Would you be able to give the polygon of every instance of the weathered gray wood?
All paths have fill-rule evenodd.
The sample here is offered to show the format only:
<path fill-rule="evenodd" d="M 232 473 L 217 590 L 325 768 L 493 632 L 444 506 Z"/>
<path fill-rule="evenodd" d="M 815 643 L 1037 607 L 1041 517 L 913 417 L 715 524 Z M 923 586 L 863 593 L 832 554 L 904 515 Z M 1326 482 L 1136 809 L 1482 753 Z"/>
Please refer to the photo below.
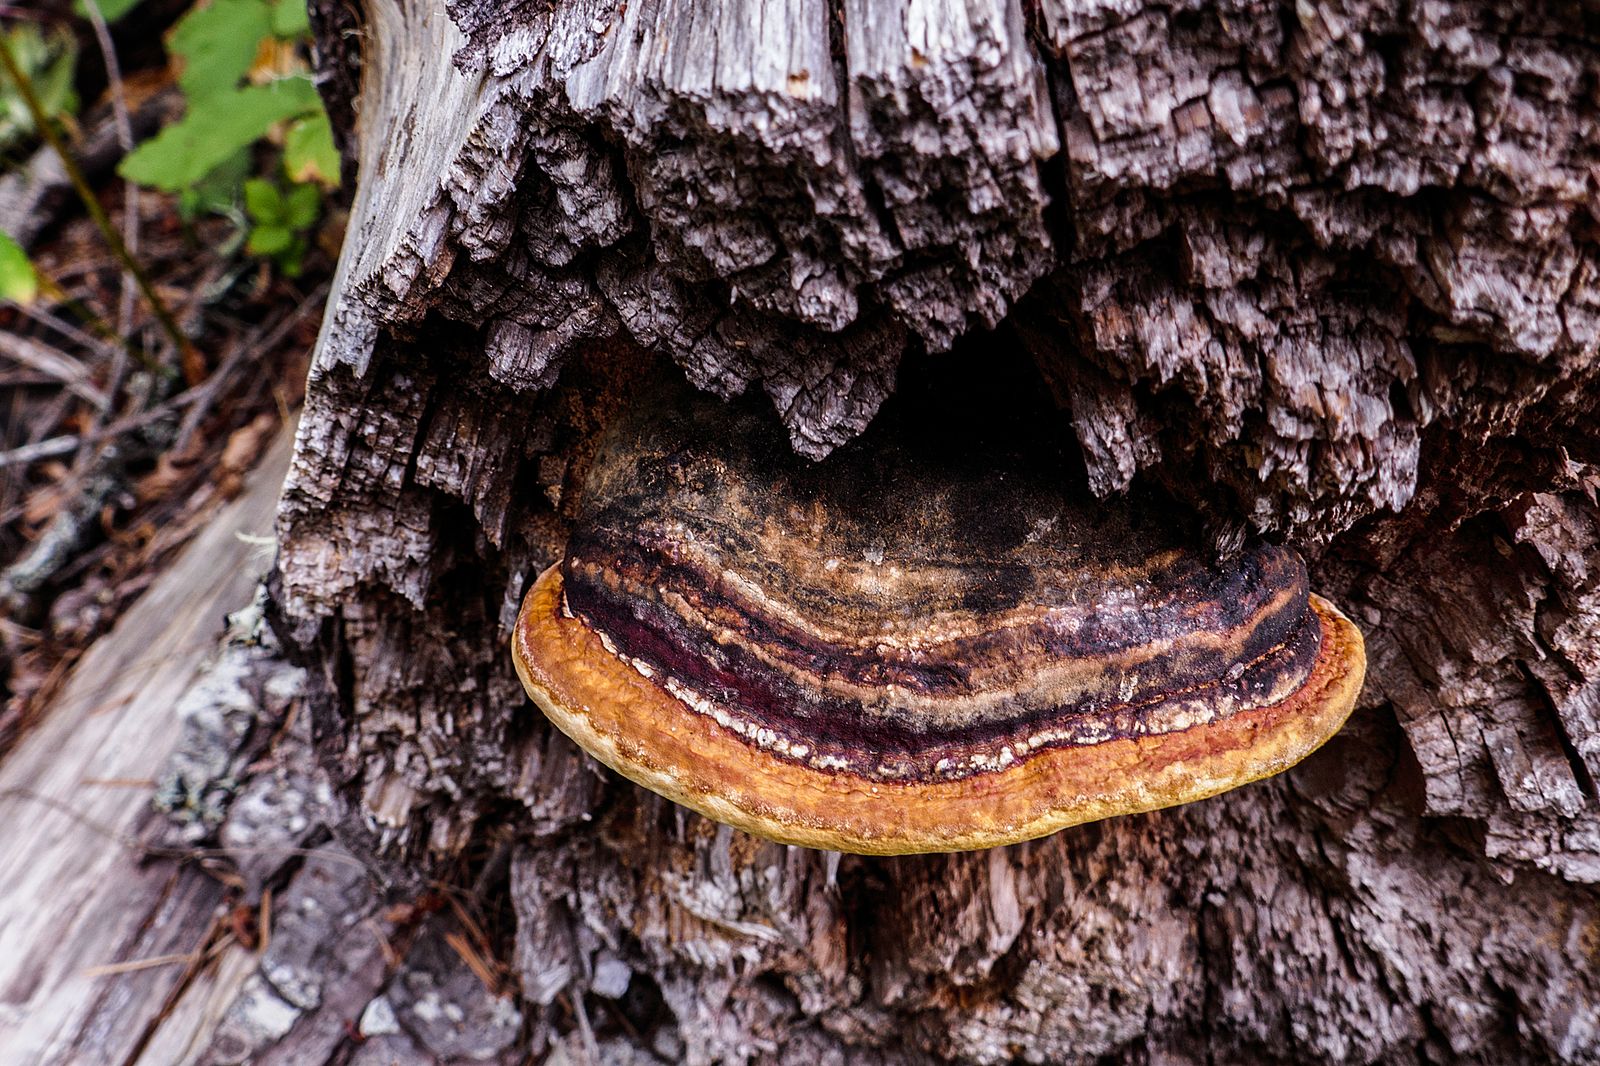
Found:
<path fill-rule="evenodd" d="M 88 651 L 42 721 L 0 762 L 0 913 L 0 1060 L 21 1065 L 132 1061 L 161 1018 L 165 1000 L 196 980 L 184 958 L 205 948 L 224 885 L 195 866 L 164 859 L 141 863 L 141 847 L 159 824 L 150 804 L 156 779 L 184 726 L 179 700 L 215 646 L 224 613 L 245 605 L 271 558 L 250 538 L 268 532 L 290 449 L 286 432 L 252 476 L 245 494 L 228 504 L 114 628 Z M 193 969 L 214 982 L 237 970 L 231 956 Z"/>
<path fill-rule="evenodd" d="M 406 891 L 469 857 L 506 856 L 528 1051 L 562 1061 L 654 1055 L 666 1061 L 1600 1061 L 1599 917 L 1600 513 L 1596 498 L 1600 262 L 1592 172 L 1600 151 L 1600 32 L 1584 8 L 1477 1 L 1193 4 L 944 2 L 458 1 L 448 9 L 371 0 L 364 9 L 359 194 L 279 524 L 282 547 L 272 610 L 292 656 L 312 668 L 306 709 L 338 839 Z M 1373 668 L 1363 710 L 1331 748 L 1286 777 L 1208 802 L 977 856 L 844 861 L 747 840 L 601 775 L 526 706 L 500 637 L 524 586 L 564 537 L 562 502 L 619 384 L 660 355 L 710 392 L 765 392 L 800 452 L 818 457 L 859 432 L 903 375 L 926 374 L 939 358 L 985 381 L 1022 350 L 1065 407 L 1096 493 L 1155 479 L 1228 531 L 1253 524 L 1310 554 L 1317 583 L 1366 629 Z M 439 1057 L 401 1024 L 386 1052 Z M 333 85 L 350 76 L 342 41 L 324 31 Z"/>

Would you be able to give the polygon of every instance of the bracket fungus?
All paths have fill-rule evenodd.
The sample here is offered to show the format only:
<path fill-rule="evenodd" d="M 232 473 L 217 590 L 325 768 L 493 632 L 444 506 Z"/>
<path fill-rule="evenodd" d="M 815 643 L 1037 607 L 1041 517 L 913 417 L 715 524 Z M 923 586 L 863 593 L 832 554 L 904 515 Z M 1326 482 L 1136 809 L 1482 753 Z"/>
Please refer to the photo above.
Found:
<path fill-rule="evenodd" d="M 600 443 L 586 477 L 566 555 L 528 591 L 513 637 L 514 662 L 529 693 L 556 726 L 616 772 L 713 818 L 775 841 L 841 851 L 882 854 L 966 850 L 1018 842 L 1082 822 L 1198 800 L 1290 768 L 1336 732 L 1350 713 L 1365 673 L 1362 636 L 1337 609 L 1309 592 L 1304 564 L 1292 550 L 1253 541 L 1223 561 L 1201 549 L 1195 532 L 1154 499 L 1094 500 L 1065 486 L 1061 466 L 997 456 L 940 426 L 911 435 L 880 427 L 818 464 L 799 459 L 758 414 L 674 390 L 620 418 Z"/>

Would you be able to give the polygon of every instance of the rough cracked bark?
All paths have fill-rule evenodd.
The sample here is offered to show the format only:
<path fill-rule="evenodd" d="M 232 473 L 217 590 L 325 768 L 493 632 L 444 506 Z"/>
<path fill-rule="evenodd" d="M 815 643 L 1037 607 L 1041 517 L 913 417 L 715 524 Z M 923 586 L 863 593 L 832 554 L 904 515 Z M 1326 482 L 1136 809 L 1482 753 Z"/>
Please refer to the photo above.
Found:
<path fill-rule="evenodd" d="M 312 745 L 333 786 L 340 840 L 407 885 L 508 830 L 517 969 L 530 1046 L 624 1061 L 1261 1061 L 1600 1059 L 1600 817 L 1600 551 L 1596 486 L 1600 257 L 1595 218 L 1600 27 L 1584 7 L 1500 2 L 1070 3 L 970 0 L 458 2 L 448 10 L 374 0 L 361 11 L 318 9 L 331 91 L 361 94 L 350 139 L 360 176 L 347 249 L 319 349 L 281 520 L 275 621 L 311 677 Z M 861 430 L 904 374 L 942 365 L 980 379 L 1020 349 L 1071 420 L 1094 492 L 1153 478 L 1224 527 L 1247 523 L 1308 553 L 1321 587 L 1366 628 L 1373 665 L 1362 711 L 1333 747 L 1284 779 L 1176 811 L 1084 828 L 1016 849 L 942 859 L 846 860 L 755 843 L 600 775 L 523 702 L 502 638 L 523 587 L 563 538 L 562 497 L 582 468 L 593 429 L 638 367 L 659 356 L 720 396 L 764 393 L 800 453 L 820 457 Z"/>

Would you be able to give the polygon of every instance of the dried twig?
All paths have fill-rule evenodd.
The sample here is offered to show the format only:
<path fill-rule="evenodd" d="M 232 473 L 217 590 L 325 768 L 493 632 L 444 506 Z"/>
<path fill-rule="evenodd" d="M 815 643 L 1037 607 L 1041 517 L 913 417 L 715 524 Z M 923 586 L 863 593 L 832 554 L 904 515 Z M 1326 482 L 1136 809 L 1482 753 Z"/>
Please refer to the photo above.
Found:
<path fill-rule="evenodd" d="M 272 931 L 272 915 L 273 891 L 270 886 L 263 886 L 258 904 L 258 937 L 256 949 L 259 954 L 264 955 L 270 946 Z"/>
<path fill-rule="evenodd" d="M 71 452 L 81 446 L 96 446 L 145 428 L 186 409 L 191 410 L 191 416 L 184 419 L 182 435 L 172 446 L 179 451 L 187 442 L 186 435 L 192 434 L 232 372 L 241 365 L 275 346 L 302 319 L 317 308 L 325 290 L 325 285 L 275 325 L 266 336 L 251 344 L 239 345 L 207 380 L 136 414 L 130 415 L 90 433 L 53 438 L 0 453 L 0 468 Z"/>
<path fill-rule="evenodd" d="M 84 0 L 84 9 L 94 30 L 108 78 L 108 89 L 118 143 L 124 155 L 134 149 L 133 129 L 118 58 L 105 20 L 96 0 Z M 140 208 L 138 187 L 133 181 L 124 181 L 123 241 L 131 256 L 138 257 Z M 126 337 L 131 333 L 135 287 L 130 275 L 123 273 L 117 322 L 119 335 Z M 113 396 L 118 394 L 126 368 L 125 349 L 117 349 L 108 379 L 108 392 Z"/>
<path fill-rule="evenodd" d="M 11 333 L 0 333 L 0 355 L 26 367 L 52 377 L 102 413 L 110 407 L 109 397 L 91 384 L 89 371 L 77 360 L 38 340 Z"/>
<path fill-rule="evenodd" d="M 173 445 L 175 451 L 182 453 L 215 399 L 236 369 L 247 361 L 254 360 L 275 348 L 305 318 L 321 309 L 330 284 L 325 281 L 261 336 L 249 344 L 242 344 L 229 354 L 202 384 L 174 398 L 172 402 L 191 397 L 183 402 L 189 409 L 178 429 Z"/>
<path fill-rule="evenodd" d="M 75 435 L 68 435 L 48 439 L 32 444 L 0 452 L 0 468 L 31 463 L 42 459 L 73 453 L 78 447 L 81 439 Z"/>
<path fill-rule="evenodd" d="M 99 353 L 109 358 L 114 356 L 120 346 L 94 335 L 52 312 L 40 303 L 25 305 L 18 305 L 16 309 L 39 324 L 85 348 Z"/>
<path fill-rule="evenodd" d="M 17 800 L 40 805 L 67 817 L 81 827 L 146 859 L 168 859 L 178 861 L 213 859 L 229 860 L 241 855 L 260 855 L 278 857 L 316 858 L 320 861 L 339 863 L 367 870 L 366 864 L 356 857 L 340 851 L 290 846 L 228 847 L 211 847 L 165 846 L 149 844 L 82 813 L 66 801 L 26 788 L 12 787 L 0 789 L 0 801 Z"/>

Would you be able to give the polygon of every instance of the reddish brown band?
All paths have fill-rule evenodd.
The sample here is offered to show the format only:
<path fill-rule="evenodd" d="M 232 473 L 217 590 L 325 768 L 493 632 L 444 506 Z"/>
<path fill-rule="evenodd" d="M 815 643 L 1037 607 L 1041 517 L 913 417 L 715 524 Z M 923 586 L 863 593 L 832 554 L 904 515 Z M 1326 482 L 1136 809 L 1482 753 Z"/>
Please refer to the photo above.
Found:
<path fill-rule="evenodd" d="M 563 611 L 562 580 L 558 566 L 543 573 L 525 600 L 513 638 L 514 660 L 525 687 L 555 725 L 612 769 L 672 800 L 732 826 L 784 843 L 871 855 L 979 849 L 1029 839 L 1087 821 L 1190 802 L 1281 772 L 1311 753 L 1342 726 L 1353 706 L 1365 673 L 1363 642 L 1357 628 L 1325 600 L 1310 598 L 1322 631 L 1316 664 L 1307 680 L 1287 698 L 1179 731 L 1042 750 L 1001 770 L 950 780 L 907 782 L 872 781 L 843 772 L 826 772 L 773 756 L 680 701 L 662 685 L 607 648 L 599 634 Z"/>

